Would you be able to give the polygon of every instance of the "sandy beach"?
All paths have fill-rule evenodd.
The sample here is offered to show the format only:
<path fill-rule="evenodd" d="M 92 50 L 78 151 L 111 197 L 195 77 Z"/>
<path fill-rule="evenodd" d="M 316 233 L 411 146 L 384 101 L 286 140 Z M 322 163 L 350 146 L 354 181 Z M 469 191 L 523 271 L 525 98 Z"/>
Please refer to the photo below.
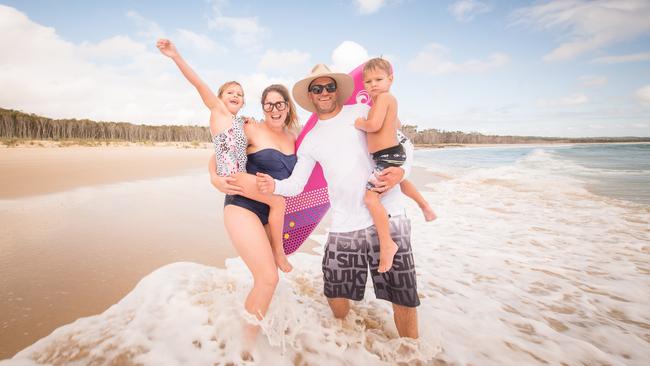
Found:
<path fill-rule="evenodd" d="M 211 149 L 194 148 L 134 146 L 110 147 L 28 147 L 0 148 L 0 174 L 3 178 L 0 195 L 3 208 L 0 212 L 0 291 L 0 359 L 8 358 L 60 326 L 82 317 L 101 313 L 128 293 L 139 280 L 157 268 L 169 263 L 185 261 L 223 268 L 225 260 L 236 256 L 223 226 L 222 217 L 223 196 L 209 184 L 206 166 Z M 429 175 L 422 169 L 414 169 L 412 179 L 423 186 Z M 314 243 L 302 247 L 301 252 L 311 252 Z"/>
<path fill-rule="evenodd" d="M 482 149 L 434 149 L 417 151 L 411 177 L 439 216 L 434 223 L 425 223 L 416 205 L 407 200 L 406 211 L 412 222 L 412 243 L 418 274 L 420 341 L 397 338 L 388 302 L 376 300 L 368 283 L 364 300 L 354 303 L 344 322 L 333 318 L 322 293 L 321 252 L 326 236 L 322 225 L 298 254 L 289 258 L 297 270 L 281 276 L 276 295 L 263 324 L 256 356 L 269 364 L 288 365 L 298 364 L 549 365 L 648 365 L 649 322 L 647 297 L 650 269 L 649 205 L 643 203 L 647 195 L 647 147 L 615 145 L 590 147 L 498 147 Z M 0 206 L 0 358 L 15 356 L 7 365 L 22 365 L 28 360 L 52 364 L 179 364 L 245 364 L 239 354 L 241 307 L 250 285 L 250 276 L 229 242 L 222 223 L 223 196 L 209 184 L 205 163 L 210 151 L 161 147 L 75 147 L 63 149 L 0 150 L 6 186 L 23 188 L 19 177 L 36 177 L 51 165 L 51 180 L 61 182 L 55 192 L 48 190 L 47 181 L 32 184 L 19 195 L 18 188 L 5 189 Z M 165 160 L 176 161 L 176 168 L 157 171 L 146 168 Z"/>

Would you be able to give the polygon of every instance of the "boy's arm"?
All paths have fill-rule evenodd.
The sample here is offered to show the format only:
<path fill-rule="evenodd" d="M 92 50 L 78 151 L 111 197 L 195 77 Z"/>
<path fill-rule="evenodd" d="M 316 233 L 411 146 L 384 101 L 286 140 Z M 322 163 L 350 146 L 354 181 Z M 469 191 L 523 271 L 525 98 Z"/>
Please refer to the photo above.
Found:
<path fill-rule="evenodd" d="M 388 112 L 389 108 L 396 106 L 396 100 L 390 93 L 382 93 L 377 98 L 368 115 L 367 119 L 361 118 L 357 118 L 355 122 L 355 127 L 367 132 L 377 132 L 382 126 Z"/>

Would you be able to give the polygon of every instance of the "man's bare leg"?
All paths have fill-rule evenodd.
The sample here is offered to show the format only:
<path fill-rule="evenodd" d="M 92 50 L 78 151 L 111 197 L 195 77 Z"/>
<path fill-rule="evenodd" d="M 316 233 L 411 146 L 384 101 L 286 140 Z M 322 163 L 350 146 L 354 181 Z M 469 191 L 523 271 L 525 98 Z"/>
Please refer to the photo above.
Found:
<path fill-rule="evenodd" d="M 400 337 L 405 337 L 417 339 L 419 337 L 417 315 L 417 309 L 414 307 L 409 307 L 393 304 L 394 318 L 395 323 L 398 333 Z"/>
<path fill-rule="evenodd" d="M 340 319 L 345 318 L 349 311 L 350 307 L 349 300 L 345 298 L 328 298 L 327 300 L 335 318 Z"/>

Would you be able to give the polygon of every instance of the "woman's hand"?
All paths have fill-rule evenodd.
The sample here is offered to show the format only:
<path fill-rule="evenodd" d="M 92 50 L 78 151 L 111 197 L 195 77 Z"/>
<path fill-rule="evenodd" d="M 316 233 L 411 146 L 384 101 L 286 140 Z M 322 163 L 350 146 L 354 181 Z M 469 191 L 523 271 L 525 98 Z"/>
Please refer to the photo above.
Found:
<path fill-rule="evenodd" d="M 275 183 L 274 178 L 267 174 L 261 173 L 257 172 L 259 173 L 256 173 L 257 179 L 257 183 L 258 189 L 261 193 L 266 194 L 271 194 L 274 192 L 275 188 Z"/>
<path fill-rule="evenodd" d="M 223 193 L 232 195 L 244 193 L 242 187 L 236 184 L 237 179 L 231 176 L 219 176 L 215 174 L 211 174 L 210 180 L 213 186 Z"/>
<path fill-rule="evenodd" d="M 156 46 L 160 51 L 162 54 L 168 57 L 173 58 L 178 56 L 178 52 L 176 48 L 172 42 L 170 40 L 166 39 L 158 39 Z"/>
<path fill-rule="evenodd" d="M 377 187 L 372 190 L 380 193 L 386 192 L 401 182 L 404 176 L 404 170 L 400 167 L 388 167 L 380 172 L 377 177 L 379 182 L 374 186 Z"/>

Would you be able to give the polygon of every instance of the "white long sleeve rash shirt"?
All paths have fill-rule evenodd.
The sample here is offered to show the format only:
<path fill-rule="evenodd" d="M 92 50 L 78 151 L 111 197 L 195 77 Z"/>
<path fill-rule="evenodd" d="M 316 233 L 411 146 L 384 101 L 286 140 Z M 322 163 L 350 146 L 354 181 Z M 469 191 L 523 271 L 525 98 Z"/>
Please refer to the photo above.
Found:
<path fill-rule="evenodd" d="M 321 164 L 328 187 L 332 213 L 330 232 L 349 232 L 364 229 L 373 225 L 372 218 L 363 201 L 367 181 L 372 171 L 374 164 L 367 148 L 366 133 L 354 128 L 355 118 L 367 116 L 370 107 L 364 104 L 344 105 L 341 112 L 331 119 L 319 120 L 311 131 L 305 137 L 297 153 L 297 162 L 291 176 L 284 180 L 275 180 L 275 194 L 286 196 L 294 196 L 301 193 L 316 163 Z M 403 203 L 404 196 L 398 184 L 382 196 L 381 201 L 388 214 L 394 216 L 405 214 Z M 406 178 L 410 172 L 413 150 L 406 147 L 407 159 L 403 167 Z"/>

